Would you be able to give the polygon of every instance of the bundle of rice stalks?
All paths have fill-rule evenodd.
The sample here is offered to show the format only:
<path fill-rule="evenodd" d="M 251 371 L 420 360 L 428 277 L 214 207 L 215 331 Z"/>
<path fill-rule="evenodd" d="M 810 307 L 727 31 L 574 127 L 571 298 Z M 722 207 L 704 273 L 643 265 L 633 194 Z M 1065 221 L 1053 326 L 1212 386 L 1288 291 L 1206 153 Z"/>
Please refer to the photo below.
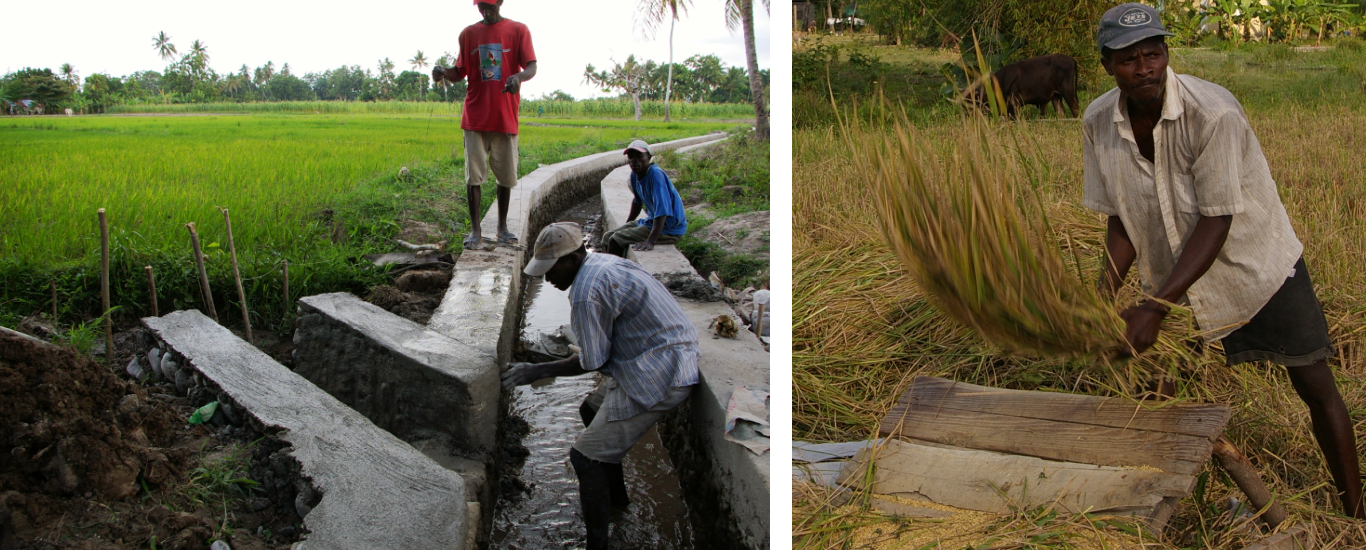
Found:
<path fill-rule="evenodd" d="M 868 167 L 865 180 L 875 195 L 887 241 L 904 266 L 937 307 L 1004 350 L 1032 355 L 1111 357 L 1124 350 L 1123 325 L 1113 304 L 1101 297 L 1094 285 L 1081 279 L 1080 267 L 1070 270 L 1056 246 L 1057 238 L 1048 223 L 1033 180 L 1013 153 L 981 118 L 971 118 L 945 152 L 938 151 L 902 118 L 885 133 L 859 132 L 856 121 L 843 128 L 856 164 Z"/>

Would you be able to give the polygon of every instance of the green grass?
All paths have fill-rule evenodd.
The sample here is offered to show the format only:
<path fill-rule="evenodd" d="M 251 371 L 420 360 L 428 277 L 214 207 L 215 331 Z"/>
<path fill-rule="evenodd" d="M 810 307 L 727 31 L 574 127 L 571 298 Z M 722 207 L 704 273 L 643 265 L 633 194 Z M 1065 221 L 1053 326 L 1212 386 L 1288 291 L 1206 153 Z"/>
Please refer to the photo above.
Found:
<path fill-rule="evenodd" d="M 671 152 L 661 153 L 656 161 L 662 167 L 679 171 L 679 175 L 672 182 L 683 196 L 699 193 L 714 217 L 703 217 L 690 212 L 687 233 L 676 246 L 689 260 L 698 272 L 705 276 L 714 271 L 730 286 L 741 288 L 760 285 L 770 263 L 753 255 L 727 252 L 716 244 L 703 241 L 696 237 L 714 220 L 738 214 L 769 209 L 770 198 L 769 175 L 770 158 L 768 144 L 753 140 L 749 132 L 735 136 L 723 144 L 687 156 L 676 155 Z"/>
<path fill-rule="evenodd" d="M 49 281 L 57 282 L 59 318 L 67 325 L 98 316 L 98 233 L 95 210 L 107 208 L 111 235 L 113 305 L 123 307 L 114 318 L 125 320 L 150 313 L 143 265 L 155 267 L 161 312 L 201 306 L 185 223 L 195 221 L 198 227 L 222 321 L 240 326 L 222 216 L 214 206 L 231 209 L 234 237 L 255 326 L 287 326 L 289 306 L 282 301 L 280 261 L 290 261 L 291 297 L 334 291 L 361 292 L 382 280 L 382 272 L 352 259 L 366 253 L 390 250 L 401 219 L 418 219 L 438 224 L 451 235 L 469 225 L 464 207 L 463 154 L 458 118 L 396 115 L 296 115 L 267 113 L 224 116 L 50 117 L 0 120 L 0 215 L 0 317 L 0 324 L 12 325 L 21 317 L 50 309 Z M 732 123 L 675 123 L 580 120 L 573 125 L 524 126 L 520 135 L 520 176 L 544 165 L 623 146 L 633 139 L 662 141 L 728 129 Z M 397 181 L 398 167 L 409 166 L 415 177 L 409 182 Z M 486 185 L 484 206 L 492 207 L 494 186 Z"/>
<path fill-rule="evenodd" d="M 333 101 L 286 101 L 279 102 L 235 103 L 231 102 L 166 104 L 128 104 L 110 107 L 107 112 L 113 114 L 158 113 L 285 113 L 308 114 L 430 114 L 461 115 L 463 101 L 440 102 L 387 101 L 383 102 Z M 634 118 L 634 106 L 631 101 L 613 98 L 574 101 L 522 100 L 519 110 L 522 117 L 543 116 L 589 118 Z M 754 118 L 753 105 L 746 103 L 687 103 L 672 101 L 671 116 L 680 120 L 739 119 Z M 642 116 L 662 119 L 664 111 L 663 101 L 641 101 Z"/>

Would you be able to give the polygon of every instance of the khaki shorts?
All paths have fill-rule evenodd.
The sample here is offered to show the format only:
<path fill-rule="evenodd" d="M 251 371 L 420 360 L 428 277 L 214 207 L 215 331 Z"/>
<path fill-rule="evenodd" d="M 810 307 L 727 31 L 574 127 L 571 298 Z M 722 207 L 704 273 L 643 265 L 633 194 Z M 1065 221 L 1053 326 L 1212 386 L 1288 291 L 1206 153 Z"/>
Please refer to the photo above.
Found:
<path fill-rule="evenodd" d="M 464 130 L 465 168 L 466 186 L 481 186 L 486 180 L 491 166 L 498 185 L 502 187 L 511 188 L 517 186 L 518 135 L 495 132 L 487 132 Z"/>
<path fill-rule="evenodd" d="M 642 438 L 658 420 L 681 404 L 690 396 L 693 386 L 670 388 L 669 394 L 661 401 L 645 412 L 622 420 L 608 421 L 606 413 L 599 410 L 609 392 L 623 392 L 612 378 L 606 377 L 585 401 L 588 406 L 599 413 L 595 415 L 592 422 L 577 439 L 573 447 L 588 458 L 601 462 L 620 464 L 631 447 Z"/>
<path fill-rule="evenodd" d="M 602 249 L 608 249 L 610 242 L 614 241 L 623 248 L 635 243 L 647 241 L 652 230 L 652 226 L 639 226 L 634 221 L 603 234 L 601 242 Z M 657 239 L 655 244 L 676 244 L 682 236 L 660 234 Z"/>

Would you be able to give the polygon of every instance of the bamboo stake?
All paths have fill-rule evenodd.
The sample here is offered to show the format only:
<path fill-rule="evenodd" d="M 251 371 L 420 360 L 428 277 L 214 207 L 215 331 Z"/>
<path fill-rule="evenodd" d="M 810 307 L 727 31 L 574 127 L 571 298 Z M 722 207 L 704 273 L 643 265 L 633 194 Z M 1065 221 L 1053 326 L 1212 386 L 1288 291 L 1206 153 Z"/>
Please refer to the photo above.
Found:
<path fill-rule="evenodd" d="M 290 308 L 289 291 L 289 265 L 288 260 L 283 260 L 283 287 L 285 315 L 288 316 Z"/>
<path fill-rule="evenodd" d="M 211 317 L 217 322 L 219 321 L 211 294 L 211 290 L 208 279 L 203 256 L 194 222 L 190 222 L 185 225 L 189 231 L 194 255 L 200 278 L 201 290 Z"/>
<path fill-rule="evenodd" d="M 97 212 L 101 239 L 101 300 L 104 319 L 106 348 L 105 353 L 106 361 L 112 361 L 113 354 L 112 329 L 112 320 L 109 314 L 110 308 L 109 281 L 109 242 L 107 216 L 104 208 L 100 208 Z"/>
<path fill-rule="evenodd" d="M 52 313 L 52 322 L 55 329 L 57 322 L 57 314 L 58 310 L 57 301 L 57 292 L 55 280 L 51 280 L 50 282 Z"/>
<path fill-rule="evenodd" d="M 248 308 L 242 283 L 235 248 L 228 208 L 218 207 L 224 216 L 229 250 L 232 263 L 234 277 L 241 307 L 244 324 L 248 343 L 254 342 Z"/>
<path fill-rule="evenodd" d="M 153 317 L 159 317 L 156 288 L 155 285 L 152 265 L 145 266 L 145 271 L 149 288 L 150 302 L 152 314 Z"/>

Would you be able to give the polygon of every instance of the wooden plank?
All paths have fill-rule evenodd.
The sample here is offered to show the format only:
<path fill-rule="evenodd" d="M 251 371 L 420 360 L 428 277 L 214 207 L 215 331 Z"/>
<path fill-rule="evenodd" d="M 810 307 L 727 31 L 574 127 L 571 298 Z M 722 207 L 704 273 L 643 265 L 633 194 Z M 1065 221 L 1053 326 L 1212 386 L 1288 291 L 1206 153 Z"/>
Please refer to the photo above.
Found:
<path fill-rule="evenodd" d="M 1051 420 L 1214 438 L 1223 432 L 1231 413 L 1230 408 L 1223 404 L 1152 402 L 1137 402 L 1133 400 L 1061 393 L 999 389 L 934 377 L 916 377 L 898 405 L 914 405 Z"/>
<path fill-rule="evenodd" d="M 914 405 L 893 410 L 880 425 L 880 435 L 917 439 L 969 449 L 994 451 L 1068 462 L 1120 467 L 1147 466 L 1178 474 L 1192 475 L 1208 462 L 1212 448 L 1211 440 L 1203 437 L 1091 425 L 949 409 L 935 409 Z"/>
<path fill-rule="evenodd" d="M 1273 535 L 1244 548 L 1244 550 L 1312 550 L 1316 548 L 1315 540 L 1311 533 L 1302 525 L 1296 525 L 1280 533 Z"/>
<path fill-rule="evenodd" d="M 1049 505 L 1070 513 L 1101 512 L 1147 516 L 1166 497 L 1186 496 L 1194 483 L 1194 477 L 1159 471 L 1109 467 L 1054 461 L 975 450 L 956 450 L 922 446 L 893 439 L 880 449 L 862 452 L 847 464 L 842 476 L 852 477 L 861 475 L 872 452 L 876 458 L 872 491 L 878 494 L 896 494 L 953 507 L 995 513 L 1009 513 L 1011 505 L 1028 508 Z"/>

